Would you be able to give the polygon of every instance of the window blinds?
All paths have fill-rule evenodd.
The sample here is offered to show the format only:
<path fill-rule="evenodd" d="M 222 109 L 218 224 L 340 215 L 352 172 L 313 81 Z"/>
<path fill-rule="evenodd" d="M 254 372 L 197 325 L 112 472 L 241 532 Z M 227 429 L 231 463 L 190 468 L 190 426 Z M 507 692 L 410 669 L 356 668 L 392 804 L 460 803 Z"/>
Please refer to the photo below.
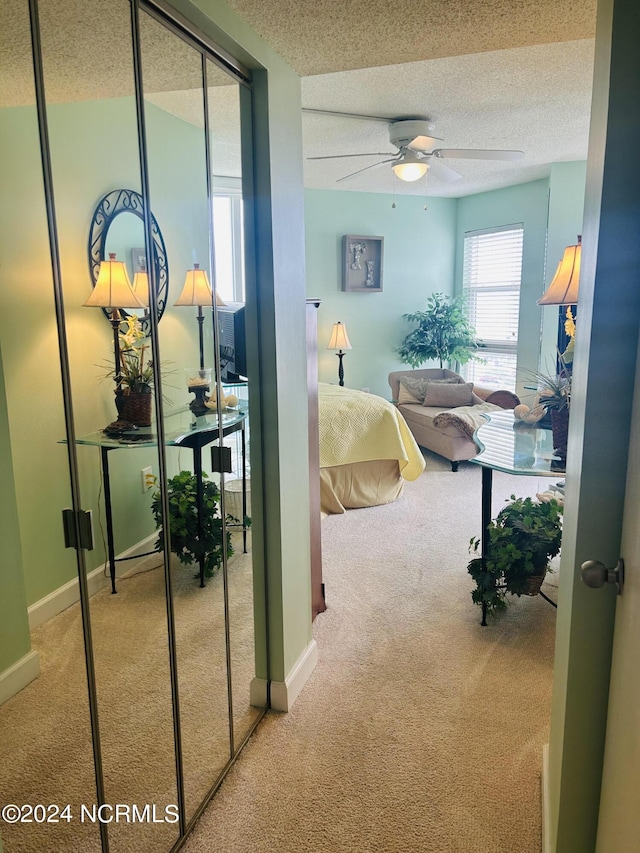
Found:
<path fill-rule="evenodd" d="M 487 385 L 515 390 L 516 378 L 519 311 L 523 245 L 523 224 L 517 224 L 489 230 L 469 232 L 464 237 L 463 291 L 467 301 L 470 319 L 484 347 L 479 353 L 485 363 L 471 362 L 465 366 L 465 375 L 468 380 Z"/>

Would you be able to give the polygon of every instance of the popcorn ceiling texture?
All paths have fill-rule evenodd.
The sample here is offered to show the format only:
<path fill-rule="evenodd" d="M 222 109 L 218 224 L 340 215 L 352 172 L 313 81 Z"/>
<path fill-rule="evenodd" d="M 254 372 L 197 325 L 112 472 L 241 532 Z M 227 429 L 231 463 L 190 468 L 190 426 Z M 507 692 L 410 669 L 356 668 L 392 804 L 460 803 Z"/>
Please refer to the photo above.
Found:
<path fill-rule="evenodd" d="M 468 0 L 401 0 L 391 3 L 386 0 L 272 0 L 229 0 L 229 5 L 257 31 L 302 76 L 497 50 L 505 48 L 592 38 L 595 33 L 595 0 Z"/>
<path fill-rule="evenodd" d="M 480 2 L 441 0 L 383 3 L 378 0 L 229 0 L 230 4 L 301 74 L 304 107 L 391 117 L 426 115 L 433 121 L 444 148 L 511 148 L 525 151 L 525 159 L 517 162 L 458 160 L 447 162 L 464 177 L 451 185 L 440 182 L 432 175 L 411 185 L 395 179 L 388 164 L 337 184 L 338 179 L 385 158 L 374 157 L 313 161 L 308 157 L 397 151 L 390 145 L 386 123 L 308 114 L 303 115 L 305 186 L 311 188 L 458 197 L 547 177 L 552 163 L 586 159 L 592 83 L 595 0 L 487 0 Z M 40 0 L 46 90 L 49 103 L 133 96 L 128 0 Z M 201 127 L 200 62 L 194 51 L 143 13 L 141 17 L 145 91 L 156 106 Z M 34 103 L 27 8 L 25 0 L 2 0 L 0 14 L 0 107 Z M 218 144 L 217 174 L 240 175 L 238 106 L 226 109 L 236 96 L 234 80 L 210 64 L 212 123 Z"/>

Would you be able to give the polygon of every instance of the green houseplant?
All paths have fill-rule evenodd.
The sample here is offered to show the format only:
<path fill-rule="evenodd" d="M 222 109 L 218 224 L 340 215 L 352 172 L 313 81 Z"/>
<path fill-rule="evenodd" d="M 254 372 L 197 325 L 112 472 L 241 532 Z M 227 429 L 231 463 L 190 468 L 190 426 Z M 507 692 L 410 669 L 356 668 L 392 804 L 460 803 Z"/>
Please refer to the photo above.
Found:
<path fill-rule="evenodd" d="M 551 414 L 551 420 L 554 449 L 563 460 L 566 456 L 568 436 L 568 427 L 571 401 L 572 379 L 571 369 L 567 364 L 563 355 L 558 355 L 558 368 L 555 374 L 548 375 L 540 372 L 535 373 L 538 387 L 538 405 Z"/>
<path fill-rule="evenodd" d="M 398 351 L 401 361 L 416 368 L 428 360 L 437 360 L 441 369 L 445 362 L 456 361 L 463 364 L 474 358 L 474 352 L 480 345 L 475 335 L 475 330 L 467 318 L 464 301 L 458 297 L 450 297 L 441 293 L 435 293 L 428 298 L 426 310 L 403 315 L 404 319 L 418 325 L 404 339 Z"/>
<path fill-rule="evenodd" d="M 212 577 L 222 564 L 223 556 L 223 525 L 219 510 L 220 491 L 217 485 L 208 479 L 206 472 L 202 473 L 203 480 L 202 485 L 203 498 L 202 531 L 199 527 L 197 492 L 197 478 L 191 471 L 183 471 L 168 480 L 170 547 L 183 565 L 199 564 L 202 558 L 205 577 Z M 156 526 L 160 532 L 155 546 L 162 551 L 163 546 L 163 524 L 161 495 L 158 491 L 153 494 L 151 507 Z M 230 530 L 226 530 L 226 552 L 229 557 L 234 553 Z M 240 523 L 234 516 L 226 514 L 226 525 L 236 525 Z"/>
<path fill-rule="evenodd" d="M 506 593 L 519 596 L 524 594 L 533 595 L 538 593 L 542 582 L 549 568 L 549 560 L 560 552 L 562 534 L 561 517 L 562 509 L 556 501 L 537 502 L 528 497 L 519 499 L 512 494 L 510 500 L 488 527 L 489 540 L 484 562 L 481 556 L 474 556 L 468 564 L 468 570 L 476 584 L 471 596 L 475 604 L 486 606 L 488 612 L 495 613 L 506 608 Z M 470 542 L 470 552 L 478 554 L 482 540 L 473 537 Z"/>

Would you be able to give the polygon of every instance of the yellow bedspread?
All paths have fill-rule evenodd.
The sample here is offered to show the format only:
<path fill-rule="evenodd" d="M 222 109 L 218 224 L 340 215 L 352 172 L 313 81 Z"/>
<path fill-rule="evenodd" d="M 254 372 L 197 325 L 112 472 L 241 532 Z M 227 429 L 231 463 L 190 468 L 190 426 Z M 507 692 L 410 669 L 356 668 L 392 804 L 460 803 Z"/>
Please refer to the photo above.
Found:
<path fill-rule="evenodd" d="M 393 404 L 376 395 L 327 384 L 319 383 L 320 468 L 376 460 L 397 460 L 403 480 L 415 480 L 425 468 L 424 458 L 403 417 Z"/>

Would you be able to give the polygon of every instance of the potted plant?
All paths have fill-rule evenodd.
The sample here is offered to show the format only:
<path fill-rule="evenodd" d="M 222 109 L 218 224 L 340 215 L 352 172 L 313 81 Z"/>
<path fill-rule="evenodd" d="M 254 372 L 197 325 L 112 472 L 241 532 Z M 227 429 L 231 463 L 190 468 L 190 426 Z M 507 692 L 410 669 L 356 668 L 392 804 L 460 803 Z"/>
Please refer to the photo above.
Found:
<path fill-rule="evenodd" d="M 224 546 L 228 557 L 234 553 L 229 528 L 226 532 L 226 544 L 223 540 L 223 526 L 219 508 L 220 491 L 217 485 L 208 479 L 206 472 L 202 472 L 202 517 L 200 522 L 198 516 L 198 485 L 196 476 L 191 471 L 182 471 L 168 481 L 170 547 L 183 565 L 195 564 L 202 565 L 205 577 L 212 577 L 222 564 Z M 155 546 L 162 551 L 163 546 L 163 520 L 161 495 L 158 491 L 153 494 L 151 507 L 156 526 L 160 532 Z M 226 514 L 226 525 L 236 525 L 240 523 L 234 516 Z"/>
<path fill-rule="evenodd" d="M 553 376 L 538 372 L 536 376 L 538 387 L 538 403 L 545 411 L 550 413 L 553 436 L 553 443 L 554 449 L 563 460 L 566 458 L 569 416 L 571 399 L 572 377 L 571 369 L 567 365 L 563 355 L 558 355 L 558 371 Z"/>
<path fill-rule="evenodd" d="M 484 557 L 474 556 L 468 564 L 468 570 L 476 584 L 471 596 L 475 604 L 484 605 L 493 614 L 506 607 L 506 594 L 519 595 L 536 595 L 549 568 L 549 560 L 559 553 L 562 535 L 561 516 L 562 510 L 557 501 L 537 502 L 528 497 L 519 499 L 512 494 L 510 500 L 488 527 L 489 538 L 487 552 Z M 481 543 L 480 538 L 471 538 L 470 551 L 477 554 Z"/>
<path fill-rule="evenodd" d="M 405 320 L 418 324 L 416 328 L 405 337 L 398 351 L 401 361 L 416 368 L 428 360 L 437 360 L 441 369 L 445 362 L 456 361 L 463 364 L 474 358 L 474 351 L 481 345 L 475 336 L 475 331 L 468 319 L 466 314 L 464 301 L 458 297 L 450 297 L 441 293 L 435 293 L 428 298 L 426 310 L 403 315 Z"/>

